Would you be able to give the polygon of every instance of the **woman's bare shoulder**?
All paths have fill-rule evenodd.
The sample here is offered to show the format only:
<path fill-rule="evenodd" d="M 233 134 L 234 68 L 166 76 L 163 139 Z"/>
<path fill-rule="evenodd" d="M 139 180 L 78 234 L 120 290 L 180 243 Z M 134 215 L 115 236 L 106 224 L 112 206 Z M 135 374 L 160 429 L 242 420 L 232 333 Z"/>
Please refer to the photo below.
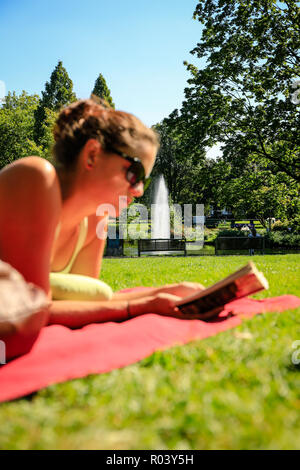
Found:
<path fill-rule="evenodd" d="M 26 157 L 10 164 L 1 171 L 0 176 L 0 226 L 6 228 L 0 231 L 0 257 L 20 272 L 28 282 L 32 282 L 48 292 L 49 288 L 49 266 L 54 235 L 61 214 L 61 204 L 60 189 L 57 184 L 54 172 L 50 163 L 38 157 Z"/>
<path fill-rule="evenodd" d="M 17 160 L 4 167 L 0 172 L 0 196 L 5 197 L 10 189 L 15 193 L 22 190 L 25 186 L 31 186 L 45 187 L 46 190 L 51 192 L 58 197 L 60 190 L 59 184 L 55 168 L 48 160 L 37 156 L 29 156 Z"/>
<path fill-rule="evenodd" d="M 40 173 L 40 174 L 46 176 L 44 177 L 52 178 L 56 175 L 56 171 L 53 165 L 47 160 L 43 158 L 36 156 L 30 156 L 18 159 L 7 165 L 0 171 L 0 178 L 3 180 L 10 175 L 18 173 L 19 175 L 24 171 L 27 175 Z"/>

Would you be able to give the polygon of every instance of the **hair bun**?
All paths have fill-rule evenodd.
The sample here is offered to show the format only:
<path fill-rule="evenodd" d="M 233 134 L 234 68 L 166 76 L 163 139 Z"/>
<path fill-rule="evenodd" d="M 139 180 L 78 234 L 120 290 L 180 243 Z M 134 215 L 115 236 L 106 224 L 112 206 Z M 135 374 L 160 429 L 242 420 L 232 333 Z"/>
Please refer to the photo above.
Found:
<path fill-rule="evenodd" d="M 77 101 L 72 103 L 61 111 L 57 119 L 56 124 L 53 130 L 55 142 L 53 149 L 53 153 L 57 164 L 67 169 L 75 168 L 77 161 L 78 154 L 87 141 L 92 138 L 97 139 L 104 149 L 108 148 L 112 146 L 123 151 L 137 153 L 137 149 L 141 141 L 147 140 L 151 142 L 154 146 L 158 148 L 158 140 L 156 134 L 133 115 L 122 111 L 117 111 L 113 108 L 104 100 L 93 94 L 90 99 Z"/>

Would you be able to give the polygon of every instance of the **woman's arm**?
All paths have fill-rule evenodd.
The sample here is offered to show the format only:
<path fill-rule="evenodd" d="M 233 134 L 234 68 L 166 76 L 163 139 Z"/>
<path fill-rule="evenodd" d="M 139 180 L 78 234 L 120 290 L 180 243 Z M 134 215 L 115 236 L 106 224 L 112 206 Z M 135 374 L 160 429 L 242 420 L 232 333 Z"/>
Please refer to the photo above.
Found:
<path fill-rule="evenodd" d="M 175 295 L 181 298 L 191 295 L 195 293 L 204 289 L 204 286 L 198 283 L 188 282 L 181 282 L 183 283 L 165 285 L 157 288 L 148 288 L 144 290 L 138 291 L 129 292 L 121 293 L 114 293 L 112 300 L 125 300 L 140 299 L 147 296 L 155 296 L 162 293 L 168 294 Z"/>
<path fill-rule="evenodd" d="M 98 323 L 110 321 L 120 321 L 129 319 L 128 302 L 126 301 L 116 303 L 107 301 L 70 301 L 66 300 L 58 301 L 52 301 L 49 311 L 49 317 L 48 324 L 58 324 L 73 328 L 78 328 L 91 323 Z"/>
<path fill-rule="evenodd" d="M 155 296 L 148 296 L 141 299 L 113 301 L 53 301 L 50 307 L 48 324 L 58 324 L 73 328 L 78 328 L 91 323 L 99 323 L 111 321 L 117 322 L 127 320 L 134 317 L 148 313 L 157 313 L 161 315 L 181 317 L 178 309 L 175 304 L 179 299 L 177 296 L 168 294 L 158 294 Z"/>

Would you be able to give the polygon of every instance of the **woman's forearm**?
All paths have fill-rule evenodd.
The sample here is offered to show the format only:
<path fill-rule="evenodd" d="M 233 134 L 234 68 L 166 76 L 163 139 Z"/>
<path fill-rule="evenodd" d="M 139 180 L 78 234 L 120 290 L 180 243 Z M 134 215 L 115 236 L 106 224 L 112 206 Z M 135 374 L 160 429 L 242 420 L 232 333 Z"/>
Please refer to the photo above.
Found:
<path fill-rule="evenodd" d="M 128 311 L 128 303 L 126 300 L 117 302 L 103 301 L 80 301 L 58 300 L 53 302 L 49 309 L 49 325 L 54 324 L 58 324 L 73 328 L 78 328 L 91 323 L 98 323 L 110 321 L 122 321 L 129 318 Z"/>
<path fill-rule="evenodd" d="M 66 300 L 58 301 L 53 301 L 49 309 L 49 318 L 48 325 L 54 324 L 58 324 L 73 328 L 78 328 L 91 323 L 99 323 L 111 321 L 117 322 L 127 320 L 130 318 L 147 313 L 147 302 L 150 298 L 144 297 L 143 301 L 133 300 L 129 304 L 128 300 L 98 301 L 72 301 Z"/>
<path fill-rule="evenodd" d="M 57 301 L 53 301 L 49 311 L 49 324 L 59 324 L 67 326 L 71 328 L 77 328 L 92 323 L 98 323 L 112 321 L 123 321 L 136 316 L 151 312 L 154 313 L 175 315 L 179 317 L 174 302 L 182 298 L 191 294 L 202 290 L 203 286 L 197 283 L 184 282 L 179 284 L 171 284 L 156 288 L 146 288 L 145 290 L 121 293 L 114 293 L 111 300 L 103 301 L 71 301 L 67 300 Z M 165 308 L 162 302 L 166 302 Z M 156 299 L 156 302 L 152 302 Z"/>
<path fill-rule="evenodd" d="M 156 296 L 162 293 L 166 293 L 178 296 L 182 298 L 186 297 L 199 292 L 204 289 L 204 286 L 198 283 L 190 282 L 180 282 L 182 283 L 169 284 L 154 288 L 146 288 L 142 290 L 136 290 L 132 292 L 118 293 L 113 294 L 112 300 L 127 300 L 142 299 L 149 296 Z"/>
<path fill-rule="evenodd" d="M 112 299 L 110 300 L 115 301 L 119 301 L 139 299 L 150 296 L 154 296 L 157 295 L 159 288 L 145 288 L 145 290 L 129 292 L 119 293 L 114 293 Z"/>

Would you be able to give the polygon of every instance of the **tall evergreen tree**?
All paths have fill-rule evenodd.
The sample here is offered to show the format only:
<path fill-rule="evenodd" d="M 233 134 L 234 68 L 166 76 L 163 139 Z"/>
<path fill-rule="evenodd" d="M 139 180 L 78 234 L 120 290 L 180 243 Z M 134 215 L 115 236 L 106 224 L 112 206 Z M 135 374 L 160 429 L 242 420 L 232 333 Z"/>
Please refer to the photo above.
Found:
<path fill-rule="evenodd" d="M 39 105 L 35 113 L 35 129 L 34 136 L 36 144 L 42 144 L 44 139 L 44 127 L 47 116 L 47 110 L 58 111 L 64 106 L 76 100 L 76 96 L 73 90 L 73 83 L 68 74 L 61 61 L 60 60 L 51 75 L 50 82 L 46 82 L 45 87 L 45 91 L 42 92 L 42 97 L 40 100 Z"/>
<path fill-rule="evenodd" d="M 115 104 L 114 104 L 110 93 L 111 93 L 102 74 L 99 74 L 99 75 L 95 83 L 92 93 L 100 98 L 105 100 L 112 108 L 115 108 Z"/>

